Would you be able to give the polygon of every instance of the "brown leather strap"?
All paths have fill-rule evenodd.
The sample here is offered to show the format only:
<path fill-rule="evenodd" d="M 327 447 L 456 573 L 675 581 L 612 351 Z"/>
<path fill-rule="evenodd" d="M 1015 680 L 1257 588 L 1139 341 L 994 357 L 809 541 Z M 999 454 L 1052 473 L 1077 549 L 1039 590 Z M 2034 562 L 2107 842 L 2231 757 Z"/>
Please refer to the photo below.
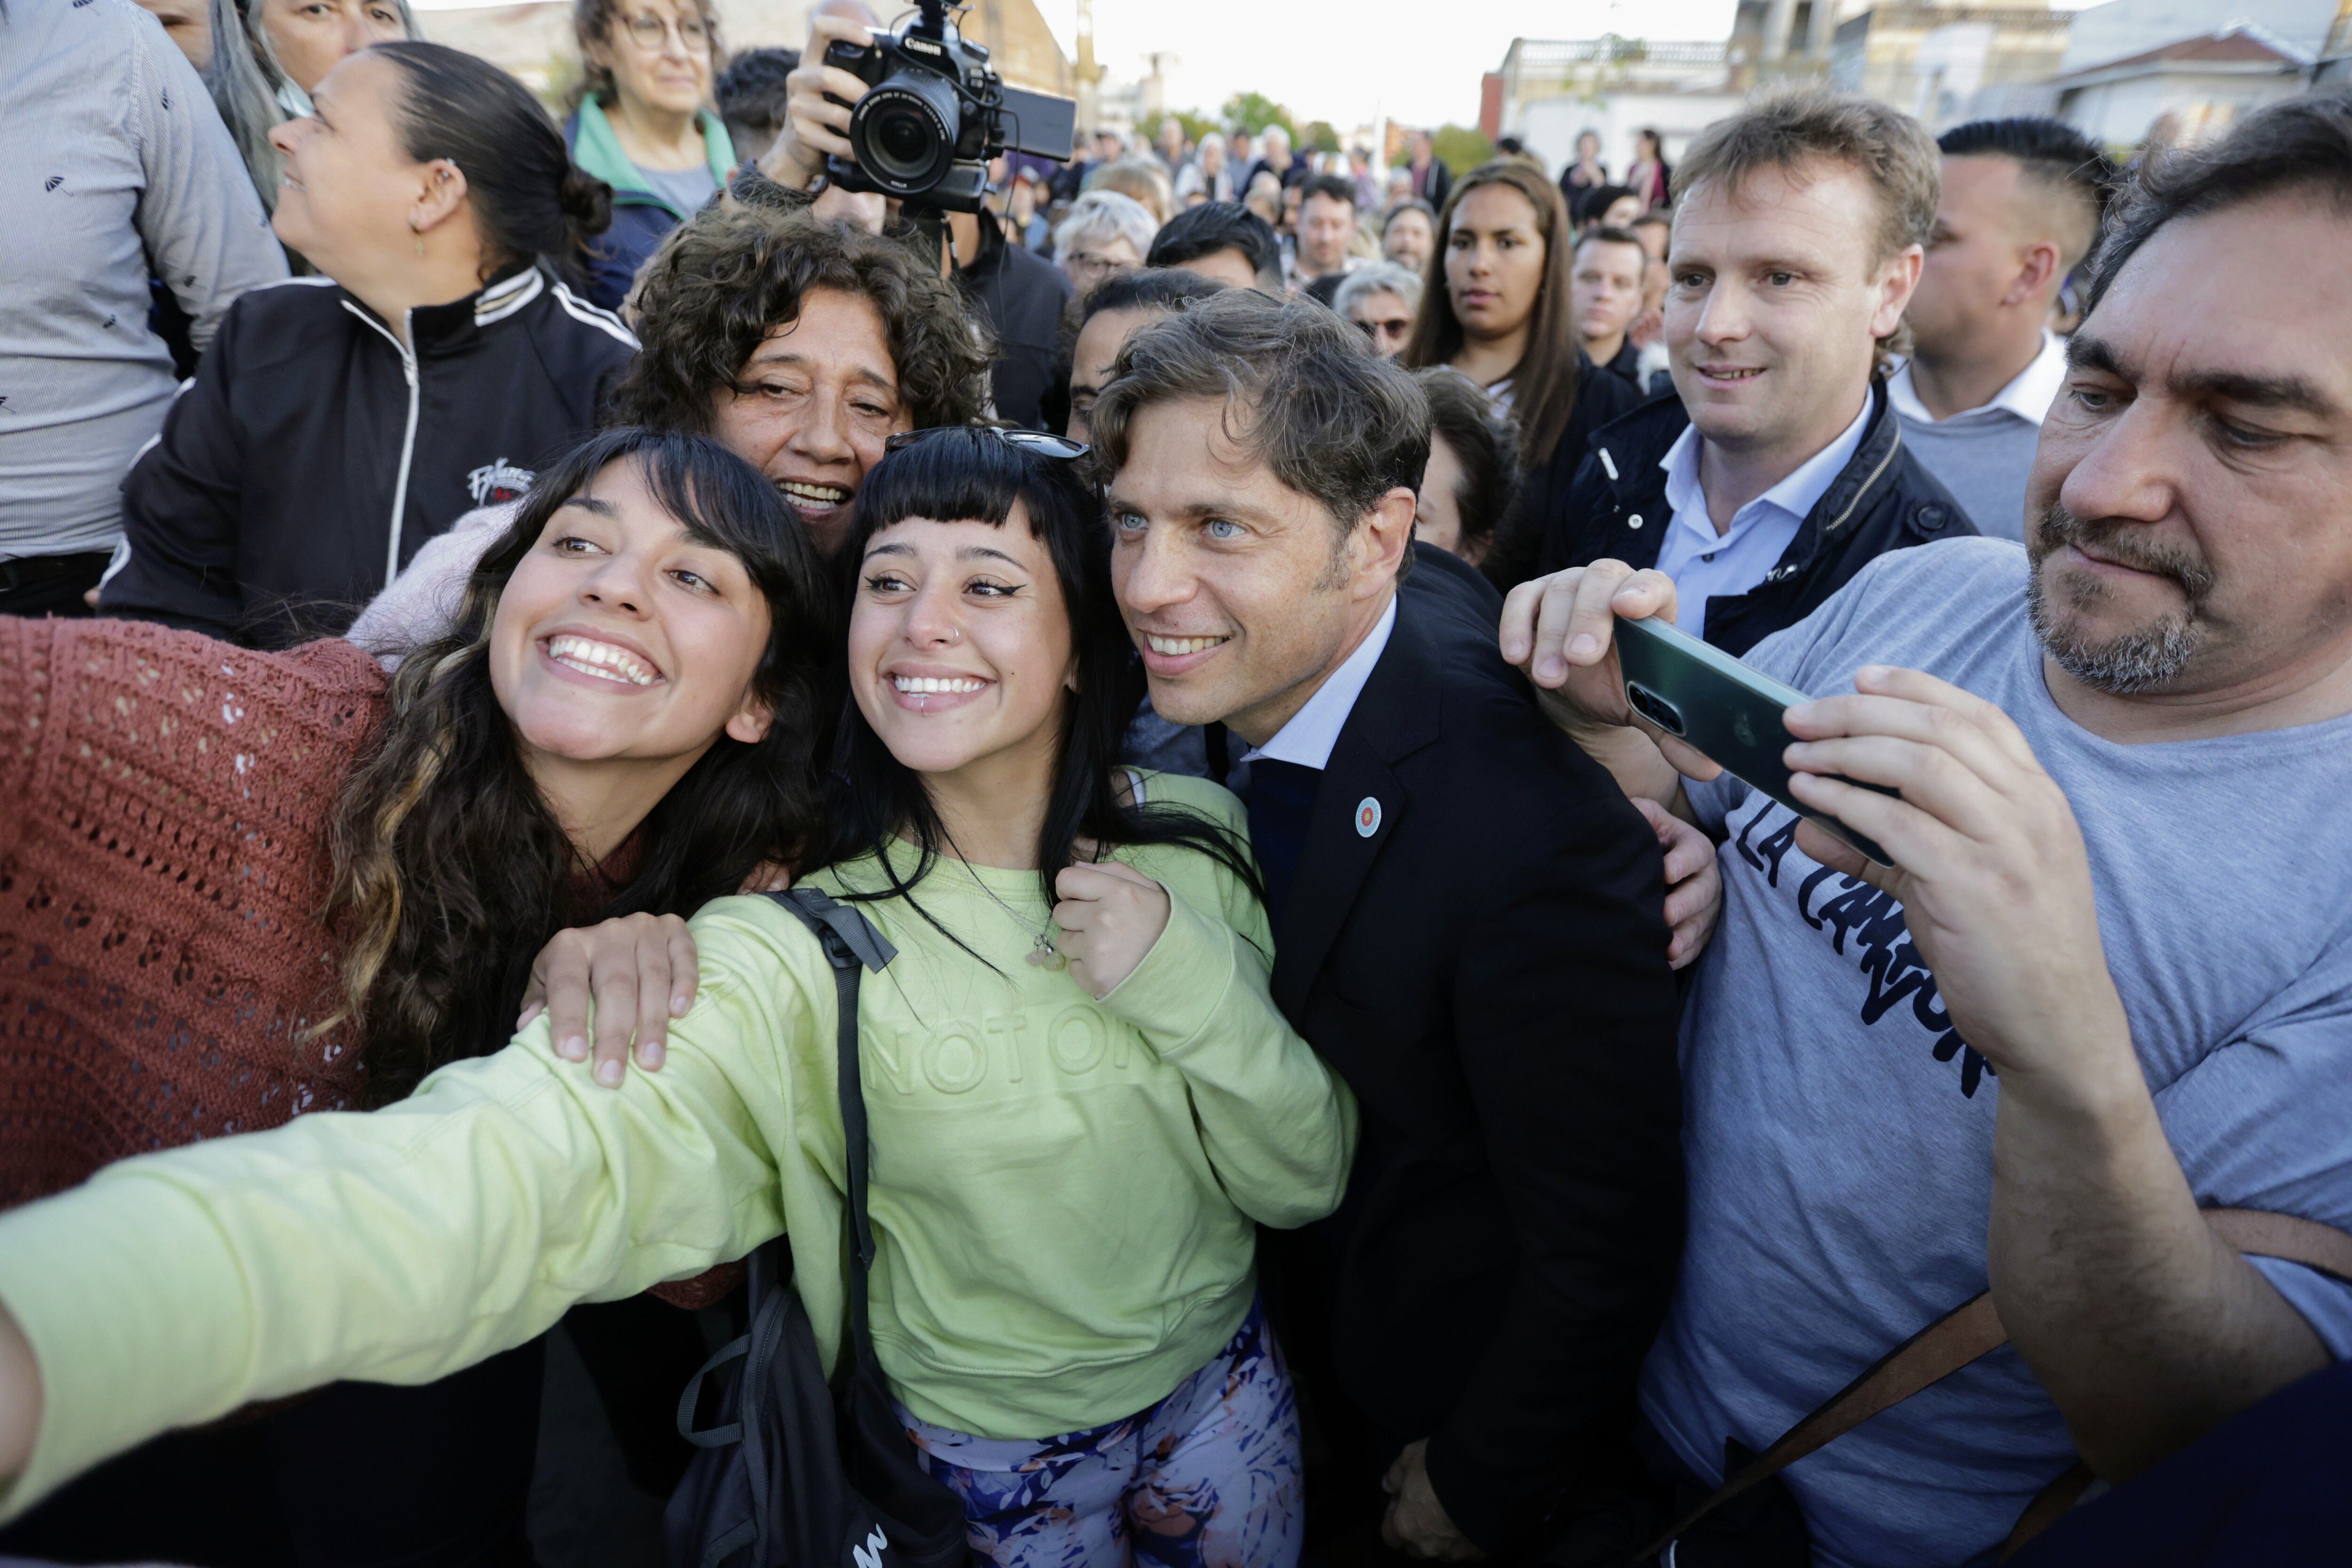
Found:
<path fill-rule="evenodd" d="M 1964 1366 L 2006 1342 L 2007 1336 L 1989 1292 L 1976 1296 L 1913 1336 L 1799 1422 L 1673 1524 L 1633 1560 L 1640 1563 L 1655 1557 L 1696 1522 L 1727 1500 L 1828 1444 L 1849 1430 Z"/>
<path fill-rule="evenodd" d="M 1721 1504 L 2006 1343 L 2008 1335 L 1989 1292 L 1972 1299 L 1920 1331 L 1795 1425 L 1646 1547 L 1633 1561 L 1646 1563 Z M 2321 1223 L 2285 1215 L 2242 1209 L 2207 1209 L 2203 1213 L 2217 1235 L 2242 1252 L 2305 1264 L 2352 1284 L 2352 1235 Z M 2035 1499 L 2011 1536 L 2011 1551 L 2075 1501 L 2091 1477 L 2084 1469 L 2081 1484 L 2062 1494 L 2073 1470 Z"/>
<path fill-rule="evenodd" d="M 2215 1233 L 2242 1253 L 2292 1261 L 2324 1272 L 2352 1285 L 2352 1235 L 2317 1221 L 2281 1214 L 2244 1209 L 2208 1209 L 2204 1216 Z"/>

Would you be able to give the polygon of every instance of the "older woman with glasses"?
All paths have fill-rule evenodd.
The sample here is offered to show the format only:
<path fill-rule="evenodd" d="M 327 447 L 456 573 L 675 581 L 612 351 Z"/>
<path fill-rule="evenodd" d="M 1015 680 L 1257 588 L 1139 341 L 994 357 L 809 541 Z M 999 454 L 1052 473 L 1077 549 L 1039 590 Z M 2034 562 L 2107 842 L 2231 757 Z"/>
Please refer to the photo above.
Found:
<path fill-rule="evenodd" d="M 1141 267 L 1160 225 L 1149 210 L 1131 197 L 1105 189 L 1082 193 L 1055 233 L 1055 258 L 1081 297 L 1111 275 Z"/>
<path fill-rule="evenodd" d="M 592 250 L 587 296 L 597 306 L 618 308 L 640 268 L 668 232 L 713 197 L 737 162 L 722 120 L 708 110 L 719 47 L 717 16 L 698 0 L 575 0 L 572 23 L 585 68 L 577 105 L 563 130 L 575 163 L 614 188 L 612 225 Z"/>

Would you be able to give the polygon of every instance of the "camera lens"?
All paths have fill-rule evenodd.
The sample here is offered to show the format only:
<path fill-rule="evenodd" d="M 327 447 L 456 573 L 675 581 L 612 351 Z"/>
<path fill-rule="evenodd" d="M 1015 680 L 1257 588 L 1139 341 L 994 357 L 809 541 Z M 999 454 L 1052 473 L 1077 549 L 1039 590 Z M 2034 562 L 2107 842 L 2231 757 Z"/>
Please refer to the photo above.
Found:
<path fill-rule="evenodd" d="M 898 169 L 917 168 L 929 162 L 930 143 L 926 129 L 914 115 L 902 110 L 884 119 L 874 130 L 874 142 L 886 162 Z"/>
<path fill-rule="evenodd" d="M 866 94 L 853 113 L 850 138 L 856 160 L 866 177 L 883 193 L 902 197 L 921 195 L 938 184 L 953 164 L 961 114 L 955 84 L 930 72 L 901 67 Z"/>
<path fill-rule="evenodd" d="M 1640 715 L 1672 734 L 1681 736 L 1686 733 L 1681 713 L 1672 705 L 1639 685 L 1628 681 L 1625 687 L 1629 705 Z"/>

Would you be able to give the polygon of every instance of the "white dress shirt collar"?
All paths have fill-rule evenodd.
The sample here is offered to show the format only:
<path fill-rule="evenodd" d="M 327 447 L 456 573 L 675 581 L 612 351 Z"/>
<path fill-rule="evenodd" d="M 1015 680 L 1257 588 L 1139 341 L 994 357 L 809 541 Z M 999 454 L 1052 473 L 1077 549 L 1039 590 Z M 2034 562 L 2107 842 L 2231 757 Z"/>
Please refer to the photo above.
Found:
<path fill-rule="evenodd" d="M 1397 613 L 1394 593 L 1375 624 L 1353 652 L 1323 682 L 1302 706 L 1265 746 L 1247 751 L 1242 760 L 1274 759 L 1320 770 L 1326 768 L 1341 731 L 1391 636 Z"/>
<path fill-rule="evenodd" d="M 1717 534 L 1700 479 L 1701 439 L 1696 424 L 1686 427 L 1658 465 L 1666 474 L 1664 495 L 1674 513 L 1673 527 L 1700 535 L 1709 553 L 1724 547 L 1769 516 L 1801 522 L 1848 465 L 1862 443 L 1874 406 L 1874 398 L 1866 393 L 1860 413 L 1839 437 L 1769 489 L 1739 508 L 1722 535 Z"/>
<path fill-rule="evenodd" d="M 1936 420 L 1917 396 L 1912 375 L 1911 362 L 1907 361 L 1888 379 L 1889 396 L 1898 414 L 1918 424 L 1950 423 L 2005 413 L 2039 427 L 2063 385 L 2066 373 L 2065 340 L 2044 329 L 2042 348 L 2031 363 L 1980 408 L 1959 412 L 1942 421 Z"/>

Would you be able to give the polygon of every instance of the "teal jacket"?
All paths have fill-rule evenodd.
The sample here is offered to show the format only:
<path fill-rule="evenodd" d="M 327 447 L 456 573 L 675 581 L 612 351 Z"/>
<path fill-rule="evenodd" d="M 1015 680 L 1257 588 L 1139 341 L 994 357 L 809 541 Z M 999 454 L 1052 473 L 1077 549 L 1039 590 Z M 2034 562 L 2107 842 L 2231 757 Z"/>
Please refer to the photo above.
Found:
<path fill-rule="evenodd" d="M 671 229 L 689 215 L 652 189 L 623 150 L 602 107 L 593 96 L 585 98 L 563 128 L 573 162 L 585 172 L 603 180 L 614 189 L 613 217 L 607 231 L 591 239 L 586 295 L 594 305 L 617 310 L 635 280 L 635 274 Z M 722 186 L 736 165 L 730 138 L 721 121 L 707 110 L 698 116 L 711 174 Z"/>

